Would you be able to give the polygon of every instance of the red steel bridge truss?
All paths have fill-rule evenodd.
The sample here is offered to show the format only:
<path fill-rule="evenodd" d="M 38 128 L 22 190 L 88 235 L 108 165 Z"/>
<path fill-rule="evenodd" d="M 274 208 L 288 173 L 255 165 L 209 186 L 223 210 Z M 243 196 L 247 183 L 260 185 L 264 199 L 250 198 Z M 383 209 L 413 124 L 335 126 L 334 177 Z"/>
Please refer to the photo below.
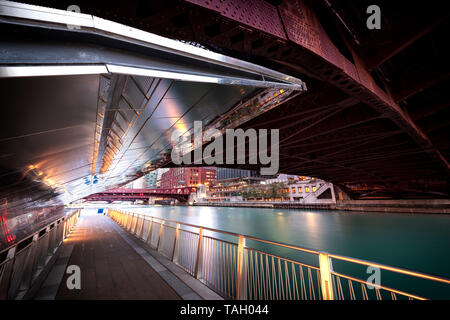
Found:
<path fill-rule="evenodd" d="M 447 42 L 450 20 L 443 0 L 416 6 L 402 1 L 298 0 L 271 1 L 257 0 L 216 0 L 156 1 L 133 0 L 112 5 L 107 1 L 88 1 L 78 0 L 81 11 L 175 39 L 196 43 L 208 49 L 257 63 L 303 79 L 309 88 L 306 93 L 250 121 L 243 127 L 280 129 L 280 172 L 292 174 L 316 176 L 332 182 L 344 190 L 353 198 L 385 197 L 392 198 L 448 198 L 450 187 L 450 104 L 448 90 L 450 83 L 450 66 Z M 380 5 L 382 17 L 381 30 L 369 30 L 366 25 L 368 5 Z M 34 1 L 36 4 L 65 9 L 72 1 Z"/>
<path fill-rule="evenodd" d="M 188 201 L 190 194 L 197 191 L 197 187 L 183 187 L 179 188 L 172 188 L 150 189 L 131 189 L 121 188 L 111 189 L 100 193 L 92 194 L 84 198 L 85 201 L 106 201 L 110 202 L 117 201 L 131 201 L 142 200 L 146 202 L 148 201 L 150 197 L 156 197 L 168 199 L 175 199 L 184 202 Z"/>

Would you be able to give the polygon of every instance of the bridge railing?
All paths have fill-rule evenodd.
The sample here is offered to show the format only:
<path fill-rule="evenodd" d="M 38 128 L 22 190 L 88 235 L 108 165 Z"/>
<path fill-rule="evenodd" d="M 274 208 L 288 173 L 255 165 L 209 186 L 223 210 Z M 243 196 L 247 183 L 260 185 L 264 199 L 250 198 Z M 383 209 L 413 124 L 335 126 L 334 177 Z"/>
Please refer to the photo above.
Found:
<path fill-rule="evenodd" d="M 51 259 L 67 236 L 78 219 L 79 215 L 79 209 L 67 216 L 59 218 L 38 230 L 31 235 L 7 248 L 0 251 L 0 300 L 9 299 L 21 299 L 26 293 L 35 283 L 41 273 L 46 267 Z"/>
<path fill-rule="evenodd" d="M 382 300 L 444 298 L 450 298 L 450 280 L 444 278 L 358 259 L 352 258 L 234 233 L 152 216 L 109 209 L 108 215 L 120 225 L 171 260 L 187 272 L 224 297 L 230 299 L 283 299 L 314 300 L 318 299 L 337 300 Z"/>

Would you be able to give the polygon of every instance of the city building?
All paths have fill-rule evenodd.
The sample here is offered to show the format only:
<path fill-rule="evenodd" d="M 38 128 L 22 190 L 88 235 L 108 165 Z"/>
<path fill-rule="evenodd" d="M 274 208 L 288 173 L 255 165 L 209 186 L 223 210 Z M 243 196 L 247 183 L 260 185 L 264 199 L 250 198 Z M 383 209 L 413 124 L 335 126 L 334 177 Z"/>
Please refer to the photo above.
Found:
<path fill-rule="evenodd" d="M 308 179 L 296 181 L 295 183 L 289 184 L 287 186 L 289 194 L 289 201 L 294 202 L 299 202 L 307 204 L 315 203 L 330 202 L 334 203 L 336 202 L 334 189 L 333 184 L 320 179 L 312 178 L 306 178 Z"/>
<path fill-rule="evenodd" d="M 166 168 L 160 168 L 151 172 L 146 175 L 146 188 L 151 189 L 160 188 L 161 177 L 163 173 L 168 171 L 170 169 Z"/>
<path fill-rule="evenodd" d="M 242 191 L 251 186 L 260 186 L 264 179 L 265 178 L 257 177 L 246 176 L 244 177 L 237 177 L 226 179 L 218 180 L 210 186 L 205 200 L 208 202 L 223 202 L 238 201 L 242 201 Z"/>
<path fill-rule="evenodd" d="M 278 174 L 278 176 L 273 178 L 266 179 L 264 183 L 266 184 L 281 183 L 288 183 L 299 180 L 302 180 L 303 177 L 295 175 L 282 174 Z"/>
<path fill-rule="evenodd" d="M 211 167 L 183 167 L 179 168 L 171 168 L 166 172 L 163 173 L 161 177 L 161 188 L 170 188 L 177 187 L 196 186 L 203 185 L 208 186 L 216 180 L 216 169 Z"/>
<path fill-rule="evenodd" d="M 170 170 L 168 169 L 170 168 L 159 168 L 157 171 L 157 177 L 156 184 L 156 188 L 161 188 L 161 184 L 162 174 Z"/>
<path fill-rule="evenodd" d="M 145 185 L 147 189 L 151 189 L 156 188 L 157 179 L 158 173 L 158 169 L 151 172 L 146 175 L 146 181 Z"/>
<path fill-rule="evenodd" d="M 252 177 L 254 177 L 260 174 L 255 171 L 251 170 L 245 170 L 229 168 L 217 168 L 217 180 L 223 180 L 235 178 Z"/>
<path fill-rule="evenodd" d="M 284 175 L 280 175 L 275 179 L 266 179 L 259 177 L 252 177 L 234 178 L 223 180 L 217 180 L 209 189 L 205 202 L 240 202 L 244 201 L 249 202 L 290 202 L 306 204 L 321 203 L 336 203 L 334 189 L 332 184 L 319 179 L 308 177 Z"/>
<path fill-rule="evenodd" d="M 123 186 L 122 187 L 122 188 L 127 189 L 142 189 L 146 188 L 146 177 L 144 176 L 140 177 L 140 178 L 133 181 Z"/>

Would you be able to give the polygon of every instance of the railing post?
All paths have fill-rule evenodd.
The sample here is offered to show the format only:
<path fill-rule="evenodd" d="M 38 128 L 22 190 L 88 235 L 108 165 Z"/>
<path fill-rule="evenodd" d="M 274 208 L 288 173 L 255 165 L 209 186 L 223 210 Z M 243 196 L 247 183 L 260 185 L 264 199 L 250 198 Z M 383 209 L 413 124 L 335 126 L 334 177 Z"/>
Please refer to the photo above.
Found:
<path fill-rule="evenodd" d="M 177 223 L 174 239 L 174 241 L 172 253 L 171 261 L 174 261 L 176 246 L 179 230 L 179 227 L 180 225 L 181 224 Z"/>
<path fill-rule="evenodd" d="M 62 239 L 62 241 L 64 241 L 66 234 L 66 225 L 67 221 L 65 217 L 63 217 L 61 221 L 61 223 L 63 223 Z"/>
<path fill-rule="evenodd" d="M 32 281 L 33 272 L 36 259 L 37 244 L 38 238 L 38 233 L 37 233 L 32 236 L 32 243 L 29 249 L 28 258 L 27 256 L 26 264 L 24 267 L 23 275 L 21 281 L 21 283 L 19 287 L 19 290 L 26 290 L 30 288 Z M 56 233 L 55 235 L 55 240 L 58 235 Z M 56 232 L 58 230 L 55 230 L 55 234 Z M 56 225 L 55 228 L 57 228 Z"/>
<path fill-rule="evenodd" d="M 243 272 L 244 250 L 244 242 L 245 238 L 241 235 L 240 234 L 238 241 L 237 265 L 236 289 L 236 299 L 239 300 L 243 298 L 244 297 L 243 290 Z"/>
<path fill-rule="evenodd" d="M 204 229 L 200 228 L 199 231 L 199 236 L 198 241 L 196 258 L 194 272 L 194 276 L 195 278 L 199 278 L 199 268 L 201 253 L 202 232 L 202 230 Z"/>
<path fill-rule="evenodd" d="M 147 237 L 147 241 L 146 242 L 151 245 L 151 231 L 152 227 L 153 217 L 151 217 L 150 220 L 148 233 Z"/>
<path fill-rule="evenodd" d="M 14 260 L 17 246 L 15 246 L 8 250 L 8 251 L 6 259 L 8 261 L 4 267 L 3 274 L 1 278 L 0 279 L 0 300 L 4 300 L 7 299 L 13 270 L 14 264 Z"/>
<path fill-rule="evenodd" d="M 64 229 L 64 239 L 66 238 L 69 231 L 69 228 L 70 218 L 65 217 L 67 218 L 65 218 Z"/>
<path fill-rule="evenodd" d="M 139 214 L 136 214 L 136 223 L 134 225 L 132 233 L 133 234 L 137 236 L 138 228 L 139 221 L 140 217 L 139 219 Z"/>
<path fill-rule="evenodd" d="M 133 235 L 135 226 L 134 222 L 135 214 L 133 213 L 131 220 L 130 231 L 129 229 L 130 233 L 132 233 Z M 137 219 L 137 215 L 136 213 L 136 217 Z"/>
<path fill-rule="evenodd" d="M 328 253 L 319 252 L 319 262 L 320 270 L 321 284 L 322 296 L 324 300 L 334 300 L 334 294 L 333 290 L 331 274 L 332 270 L 332 265 L 330 257 L 329 257 Z"/>
<path fill-rule="evenodd" d="M 162 221 L 161 224 L 159 233 L 158 240 L 156 248 L 157 251 L 159 248 L 159 246 L 163 230 L 163 226 L 165 221 Z"/>
<path fill-rule="evenodd" d="M 129 228 L 130 222 L 131 214 L 127 214 L 127 218 L 126 225 L 125 229 L 128 230 Z"/>
<path fill-rule="evenodd" d="M 134 213 L 130 214 L 130 216 L 129 221 L 130 219 L 128 231 L 132 232 L 133 226 L 134 217 Z"/>
<path fill-rule="evenodd" d="M 144 225 L 145 221 L 145 217 L 143 216 L 141 217 L 142 221 L 141 226 L 139 231 L 138 238 L 141 238 L 139 239 L 143 238 L 142 232 L 143 232 Z"/>

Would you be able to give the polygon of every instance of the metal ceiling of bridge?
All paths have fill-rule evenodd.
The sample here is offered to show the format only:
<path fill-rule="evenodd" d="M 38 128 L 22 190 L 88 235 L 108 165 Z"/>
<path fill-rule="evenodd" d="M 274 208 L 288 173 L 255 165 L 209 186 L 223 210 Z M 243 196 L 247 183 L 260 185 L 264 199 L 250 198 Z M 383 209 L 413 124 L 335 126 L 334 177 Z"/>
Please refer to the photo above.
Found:
<path fill-rule="evenodd" d="M 280 139 L 287 139 L 279 147 L 283 156 L 280 169 L 286 173 L 317 176 L 337 184 L 347 191 L 352 198 L 423 198 L 450 197 L 450 138 L 449 105 L 446 92 L 448 88 L 450 60 L 446 41 L 450 20 L 446 1 L 434 1 L 418 7 L 413 4 L 406 6 L 400 1 L 364 0 L 291 0 L 277 1 L 255 0 L 188 0 L 140 1 L 123 5 L 118 4 L 105 10 L 107 3 L 78 0 L 83 11 L 119 21 L 159 34 L 199 43 L 216 51 L 258 63 L 288 74 L 296 75 L 308 82 L 308 92 L 246 124 L 251 127 L 263 124 L 280 129 Z M 382 30 L 369 30 L 366 25 L 368 5 L 378 4 L 382 11 Z M 68 5 L 69 1 L 57 1 L 61 9 Z M 300 127 L 306 128 L 294 136 L 295 131 Z M 34 1 L 38 3 L 53 1 Z"/>
<path fill-rule="evenodd" d="M 306 90 L 306 86 L 301 80 L 260 66 L 212 52 L 195 46 L 161 37 L 92 16 L 45 8 L 0 1 L 1 40 L 4 50 L 0 59 L 0 84 L 2 95 L 0 175 L 1 183 L 0 198 L 9 200 L 10 214 L 22 212 L 24 205 L 31 208 L 37 205 L 34 201 L 45 203 L 56 198 L 66 203 L 103 190 L 107 187 L 123 184 L 160 165 L 164 155 L 172 149 L 170 137 L 173 130 L 192 131 L 193 120 L 202 120 L 205 125 L 213 123 L 220 117 L 230 117 L 232 128 L 274 107 Z M 236 110 L 250 103 L 251 113 L 235 115 Z M 67 23 L 81 28 L 67 28 Z"/>
<path fill-rule="evenodd" d="M 223 0 L 219 1 L 193 0 L 138 1 L 116 3 L 112 7 L 108 1 L 77 0 L 82 12 L 119 22 L 168 37 L 198 43 L 214 51 L 263 65 L 284 73 L 297 76 L 308 82 L 308 92 L 254 119 L 248 126 L 262 125 L 280 128 L 280 138 L 292 137 L 279 147 L 284 156 L 281 169 L 287 173 L 318 176 L 341 186 L 353 197 L 430 198 L 450 196 L 450 132 L 448 92 L 450 63 L 446 40 L 450 21 L 446 1 L 434 1 L 422 6 L 411 5 L 405 6 L 402 2 L 374 0 L 300 0 L 278 1 L 252 0 Z M 382 30 L 367 30 L 367 5 L 378 4 L 382 9 Z M 68 0 L 28 0 L 32 2 L 65 9 L 73 3 Z M 307 128 L 294 137 L 295 130 L 301 126 Z"/>

